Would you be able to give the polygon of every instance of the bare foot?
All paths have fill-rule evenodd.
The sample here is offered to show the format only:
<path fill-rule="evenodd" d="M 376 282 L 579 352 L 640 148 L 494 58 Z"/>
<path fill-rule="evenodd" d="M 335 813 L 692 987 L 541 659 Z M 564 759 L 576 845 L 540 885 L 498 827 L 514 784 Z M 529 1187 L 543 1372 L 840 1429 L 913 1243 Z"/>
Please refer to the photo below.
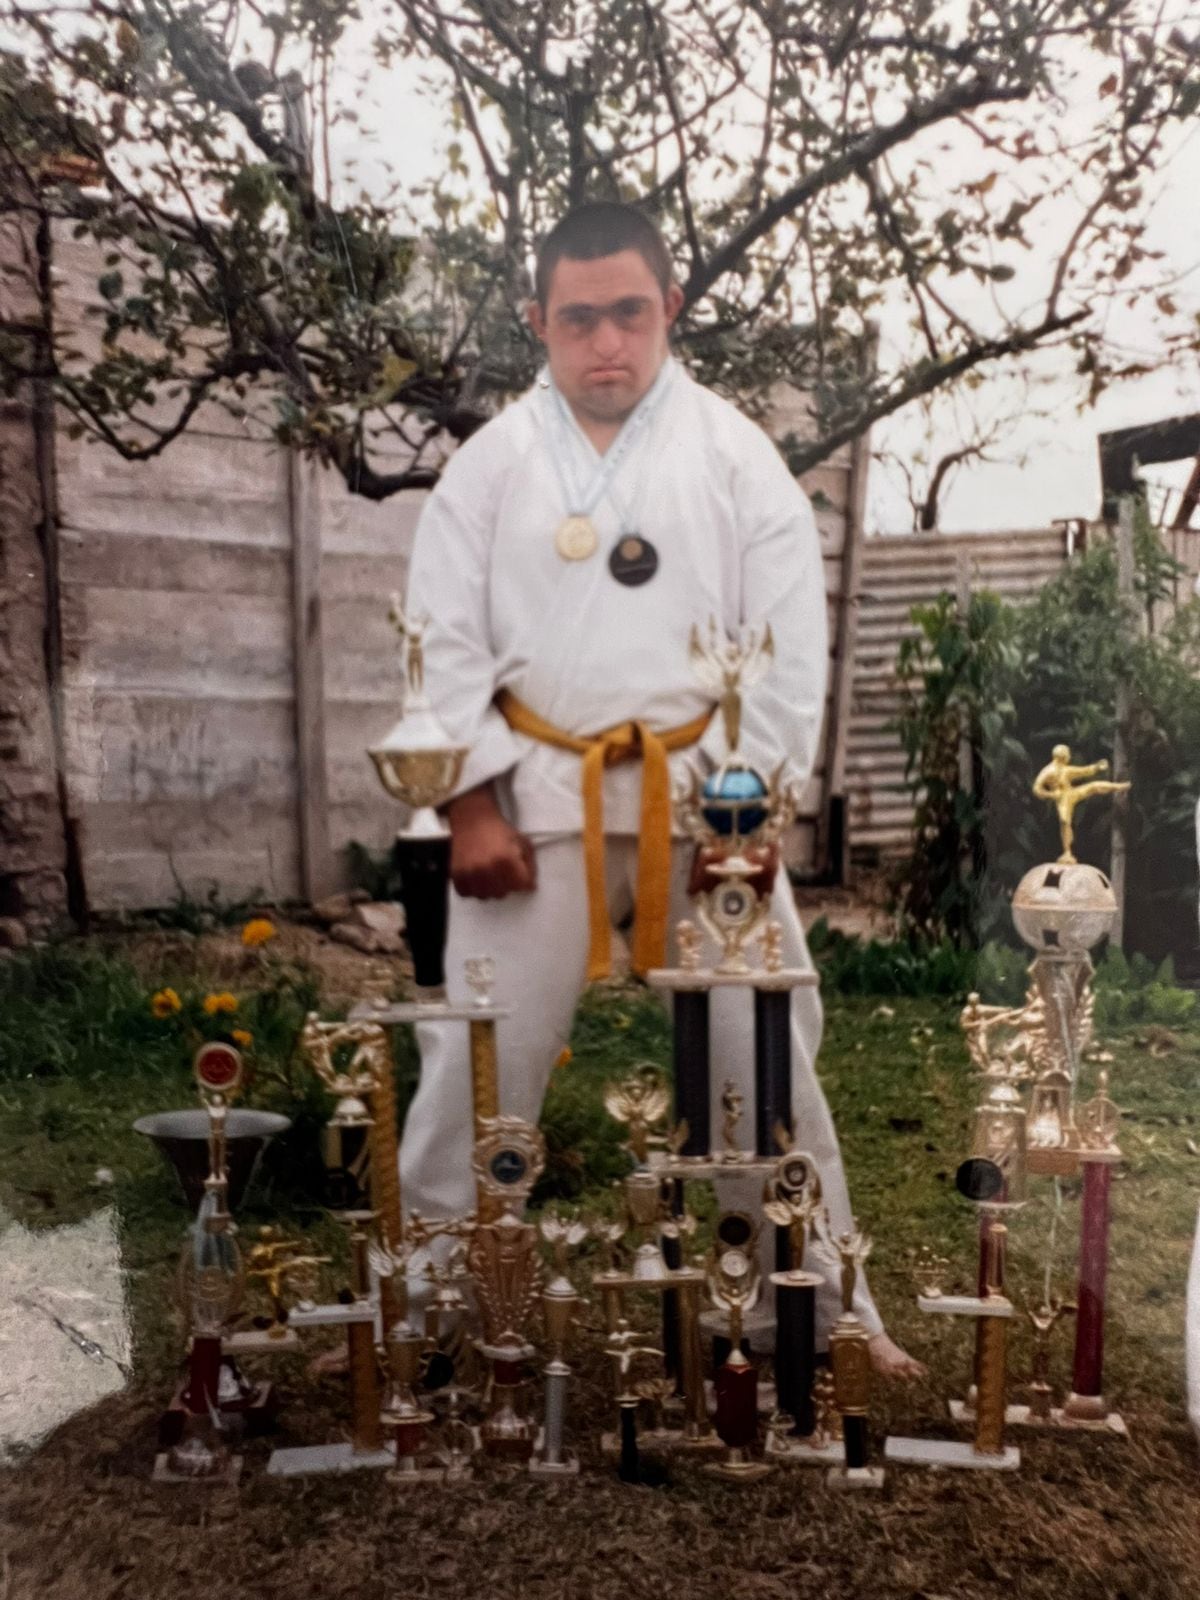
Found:
<path fill-rule="evenodd" d="M 306 1373 L 310 1378 L 319 1378 L 323 1376 L 345 1374 L 349 1368 L 349 1357 L 348 1344 L 342 1343 L 320 1353 L 307 1364 Z"/>
<path fill-rule="evenodd" d="M 927 1368 L 897 1345 L 885 1332 L 881 1331 L 869 1339 L 869 1347 L 872 1364 L 875 1373 L 888 1379 L 899 1379 L 910 1381 L 926 1374 Z"/>

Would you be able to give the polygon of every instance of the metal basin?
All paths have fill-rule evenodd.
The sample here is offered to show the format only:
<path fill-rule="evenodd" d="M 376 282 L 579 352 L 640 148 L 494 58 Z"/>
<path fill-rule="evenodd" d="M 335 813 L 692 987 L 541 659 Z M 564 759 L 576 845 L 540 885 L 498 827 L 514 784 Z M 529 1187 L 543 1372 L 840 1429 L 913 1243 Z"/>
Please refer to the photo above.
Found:
<path fill-rule="evenodd" d="M 134 1131 L 151 1139 L 178 1178 L 189 1208 L 195 1213 L 204 1194 L 204 1185 L 209 1169 L 208 1155 L 209 1117 L 205 1110 L 197 1108 L 146 1115 L 133 1124 Z M 292 1120 L 280 1114 L 237 1108 L 227 1114 L 226 1133 L 228 1181 L 228 1202 L 231 1212 L 237 1209 L 252 1178 L 262 1153 L 272 1138 L 289 1128 Z"/>

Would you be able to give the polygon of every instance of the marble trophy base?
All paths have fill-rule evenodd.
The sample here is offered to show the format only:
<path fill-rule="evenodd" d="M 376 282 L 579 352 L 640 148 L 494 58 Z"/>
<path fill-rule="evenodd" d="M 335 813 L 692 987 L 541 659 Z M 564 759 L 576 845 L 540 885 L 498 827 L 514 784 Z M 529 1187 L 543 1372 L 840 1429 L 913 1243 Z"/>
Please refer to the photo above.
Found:
<path fill-rule="evenodd" d="M 675 1453 L 701 1454 L 722 1452 L 726 1448 L 713 1430 L 697 1438 L 686 1434 L 680 1428 L 640 1429 L 637 1435 L 638 1450 L 646 1454 L 660 1456 Z M 621 1452 L 620 1433 L 611 1431 L 602 1434 L 600 1440 L 601 1453 L 606 1457 L 619 1457 Z"/>
<path fill-rule="evenodd" d="M 984 1297 L 957 1295 L 918 1295 L 917 1300 L 918 1309 L 927 1314 L 940 1314 L 956 1316 L 989 1316 L 1010 1319 L 1016 1316 L 1014 1305 L 1006 1297 L 995 1295 Z"/>
<path fill-rule="evenodd" d="M 285 1353 L 298 1349 L 301 1342 L 295 1327 L 287 1325 L 278 1334 L 262 1329 L 243 1329 L 222 1338 L 223 1349 L 233 1355 L 266 1354 Z"/>
<path fill-rule="evenodd" d="M 394 1467 L 396 1459 L 394 1450 L 389 1448 L 372 1451 L 355 1451 L 350 1441 L 344 1441 L 303 1447 L 294 1447 L 274 1450 L 268 1460 L 265 1472 L 271 1476 L 294 1477 L 327 1474 L 340 1474 L 363 1469 L 385 1469 Z"/>
<path fill-rule="evenodd" d="M 870 1490 L 881 1489 L 885 1481 L 885 1468 L 877 1466 L 851 1468 L 843 1465 L 831 1467 L 826 1474 L 826 1483 L 827 1487 L 844 1491 L 865 1489 Z"/>
<path fill-rule="evenodd" d="M 449 1021 L 481 1021 L 506 1019 L 512 1014 L 509 1008 L 472 1002 L 452 1003 L 441 998 L 414 1002 L 361 1001 L 352 1008 L 347 1019 L 352 1022 L 374 1022 L 386 1027 L 406 1023 Z"/>
<path fill-rule="evenodd" d="M 151 1482 L 166 1483 L 203 1487 L 211 1485 L 232 1486 L 238 1482 L 243 1464 L 243 1456 L 231 1455 L 221 1472 L 210 1476 L 196 1476 L 172 1471 L 169 1465 L 169 1451 L 156 1454 Z"/>
<path fill-rule="evenodd" d="M 977 1452 L 971 1442 L 949 1440 L 890 1437 L 885 1442 L 884 1453 L 885 1461 L 901 1464 L 944 1468 L 1005 1471 L 1016 1470 L 1020 1464 L 1020 1450 L 1014 1446 L 1006 1446 L 997 1455 Z"/>
<path fill-rule="evenodd" d="M 1109 1412 L 1097 1417 L 1077 1417 L 1069 1414 L 1061 1407 L 1053 1407 L 1049 1417 L 1036 1416 L 1029 1405 L 1011 1404 L 1006 1407 L 1005 1420 L 1006 1425 L 1065 1431 L 1079 1431 L 1129 1437 L 1127 1425 L 1119 1413 Z M 975 1419 L 975 1408 L 968 1401 L 952 1400 L 947 1404 L 951 1418 L 958 1423 L 972 1424 Z"/>
<path fill-rule="evenodd" d="M 543 1479 L 560 1479 L 577 1477 L 580 1469 L 577 1455 L 572 1451 L 564 1447 L 561 1452 L 561 1460 L 552 1464 L 540 1459 L 540 1453 L 544 1448 L 544 1432 L 539 1429 L 535 1442 L 534 1454 L 527 1465 L 527 1470 L 532 1477 Z"/>
<path fill-rule="evenodd" d="M 378 1303 L 373 1300 L 365 1300 L 314 1306 L 306 1310 L 296 1309 L 289 1314 L 289 1327 L 302 1328 L 330 1326 L 341 1326 L 375 1321 L 378 1313 Z"/>
<path fill-rule="evenodd" d="M 782 1464 L 830 1466 L 844 1466 L 845 1460 L 844 1442 L 839 1438 L 816 1444 L 811 1438 L 793 1437 L 772 1430 L 767 1437 L 764 1453 L 767 1459 Z"/>

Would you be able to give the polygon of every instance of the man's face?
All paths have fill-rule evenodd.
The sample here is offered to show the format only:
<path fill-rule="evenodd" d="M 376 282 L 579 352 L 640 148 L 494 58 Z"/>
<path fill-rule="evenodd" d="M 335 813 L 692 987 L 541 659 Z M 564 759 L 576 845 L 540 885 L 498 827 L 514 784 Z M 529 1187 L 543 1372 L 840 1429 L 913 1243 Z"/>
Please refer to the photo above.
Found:
<path fill-rule="evenodd" d="M 682 291 L 672 283 L 665 297 L 653 272 L 638 250 L 628 249 L 594 260 L 560 259 L 552 272 L 545 312 L 534 302 L 529 309 L 530 326 L 546 346 L 550 372 L 560 391 L 577 412 L 597 422 L 621 422 L 653 384 L 667 350 L 667 332 L 682 304 Z"/>

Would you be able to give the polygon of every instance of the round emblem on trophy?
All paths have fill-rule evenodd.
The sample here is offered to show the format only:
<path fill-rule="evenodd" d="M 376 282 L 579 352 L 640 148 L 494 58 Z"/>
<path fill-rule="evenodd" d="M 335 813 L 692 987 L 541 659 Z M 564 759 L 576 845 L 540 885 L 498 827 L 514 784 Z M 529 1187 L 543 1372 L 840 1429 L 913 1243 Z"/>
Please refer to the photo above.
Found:
<path fill-rule="evenodd" d="M 217 1041 L 203 1044 L 194 1057 L 194 1071 L 196 1079 L 201 1088 L 213 1093 L 228 1094 L 237 1088 L 240 1083 L 242 1071 L 242 1062 L 240 1054 L 235 1048 L 222 1042 Z"/>
<path fill-rule="evenodd" d="M 753 1220 L 744 1212 L 728 1212 L 721 1215 L 716 1225 L 716 1236 L 726 1251 L 742 1251 L 749 1246 L 753 1238 L 755 1230 Z"/>
<path fill-rule="evenodd" d="M 955 1180 L 956 1188 L 966 1198 L 977 1203 L 986 1203 L 997 1199 L 1004 1189 L 1005 1180 L 1001 1168 L 993 1161 L 984 1157 L 972 1157 L 961 1163 L 956 1172 Z"/>
<path fill-rule="evenodd" d="M 791 1193 L 796 1194 L 802 1193 L 809 1181 L 809 1167 L 807 1161 L 801 1157 L 787 1157 L 781 1165 L 779 1176 L 779 1185 Z"/>
<path fill-rule="evenodd" d="M 750 1270 L 750 1261 L 746 1254 L 740 1250 L 730 1249 L 723 1252 L 719 1260 L 719 1266 L 721 1273 L 726 1279 L 739 1280 L 747 1276 Z"/>
<path fill-rule="evenodd" d="M 500 1150 L 493 1156 L 490 1165 L 490 1171 L 497 1182 L 509 1187 L 522 1183 L 528 1171 L 528 1163 L 524 1155 L 517 1149 L 509 1147 Z"/>

